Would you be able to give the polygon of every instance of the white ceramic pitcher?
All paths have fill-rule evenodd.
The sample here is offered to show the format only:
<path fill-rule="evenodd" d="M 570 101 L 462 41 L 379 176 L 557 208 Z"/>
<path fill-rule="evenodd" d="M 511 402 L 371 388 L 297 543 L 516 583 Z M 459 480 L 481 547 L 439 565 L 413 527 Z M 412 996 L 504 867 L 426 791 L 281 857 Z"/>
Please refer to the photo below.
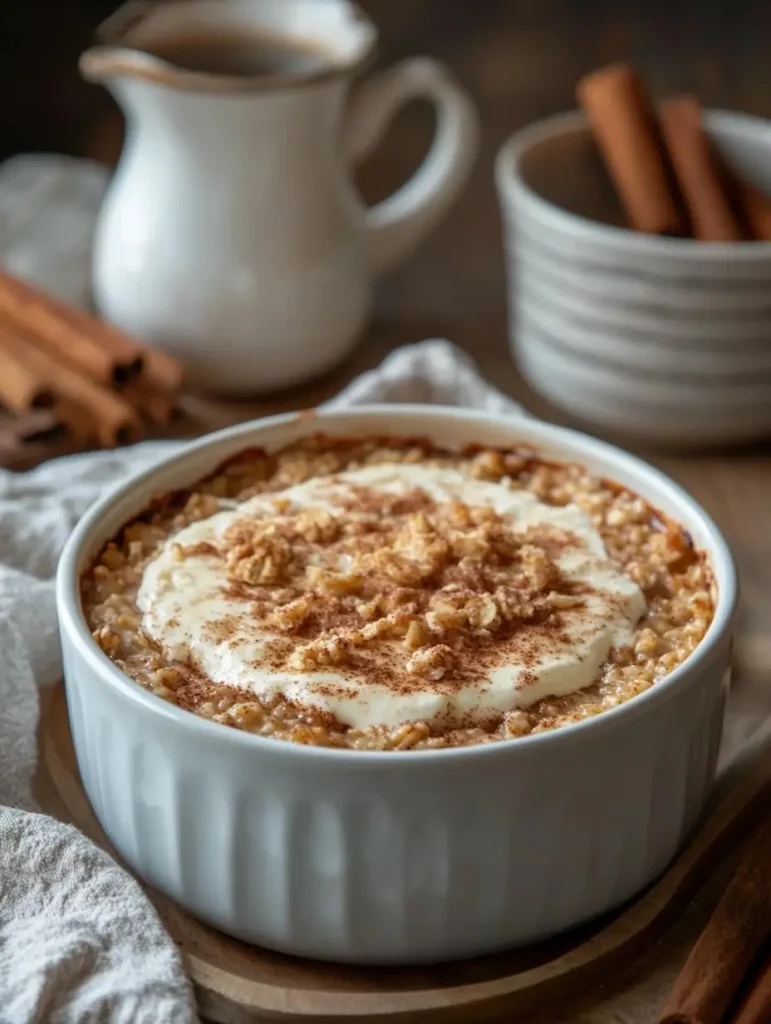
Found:
<path fill-rule="evenodd" d="M 378 35 L 374 24 L 354 5 L 336 0 L 176 0 L 167 3 L 127 3 L 100 28 L 100 43 L 81 56 L 81 71 L 88 79 L 106 83 L 127 115 L 127 143 L 96 228 L 93 277 L 95 303 L 107 320 L 184 358 L 195 384 L 222 392 L 247 393 L 296 384 L 331 367 L 352 348 L 368 318 L 373 279 L 403 258 L 441 218 L 467 178 L 477 147 L 477 123 L 473 105 L 442 65 L 425 58 L 410 59 L 369 79 L 349 101 L 350 80 L 373 55 Z M 374 148 L 396 110 L 415 96 L 428 99 L 437 107 L 437 128 L 431 151 L 412 179 L 389 198 L 367 210 L 351 186 L 351 165 Z M 312 48 L 326 58 L 313 72 L 243 76 L 193 72 L 159 57 L 165 43 L 210 32 L 273 39 Z"/>

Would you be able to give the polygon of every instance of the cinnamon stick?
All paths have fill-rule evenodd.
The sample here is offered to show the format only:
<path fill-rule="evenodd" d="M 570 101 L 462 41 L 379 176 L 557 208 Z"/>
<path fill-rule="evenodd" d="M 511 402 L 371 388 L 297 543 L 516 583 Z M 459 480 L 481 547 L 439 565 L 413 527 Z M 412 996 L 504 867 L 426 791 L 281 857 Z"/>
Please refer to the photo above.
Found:
<path fill-rule="evenodd" d="M 12 352 L 0 347 L 0 398 L 5 406 L 16 412 L 23 412 L 33 409 L 53 408 L 55 402 L 55 393 L 50 381 L 42 379 L 26 362 L 17 358 Z"/>
<path fill-rule="evenodd" d="M 720 242 L 741 240 L 744 236 L 739 219 L 732 208 L 724 179 L 708 138 L 702 129 L 701 108 L 696 96 L 686 95 L 667 100 L 660 109 L 660 124 L 666 148 L 691 220 L 694 238 L 704 241 Z"/>
<path fill-rule="evenodd" d="M 138 380 L 128 385 L 122 393 L 125 398 L 139 413 L 153 424 L 163 426 L 167 425 L 172 418 L 175 408 L 176 395 L 167 390 L 162 390 L 149 382 Z"/>
<path fill-rule="evenodd" d="M 88 410 L 69 398 L 58 396 L 53 411 L 66 430 L 68 436 L 82 449 L 92 448 L 97 440 L 97 427 L 93 417 Z"/>
<path fill-rule="evenodd" d="M 749 992 L 743 999 L 735 1015 L 731 1019 L 731 1024 L 767 1024 L 771 1019 L 771 954 L 764 959 L 760 969 L 751 981 Z"/>
<path fill-rule="evenodd" d="M 112 382 L 117 387 L 140 376 L 144 363 L 144 348 L 140 342 L 113 325 L 81 308 L 63 302 L 51 296 L 45 296 L 53 311 L 73 328 L 89 336 L 116 360 L 117 373 Z"/>
<path fill-rule="evenodd" d="M 143 347 L 144 375 L 149 382 L 157 389 L 163 391 L 176 392 L 181 388 L 184 376 L 184 370 L 180 361 L 163 350 L 151 347 Z"/>
<path fill-rule="evenodd" d="M 65 361 L 54 356 L 50 351 L 36 346 L 36 339 L 5 321 L 0 320 L 0 347 L 26 366 L 41 381 L 55 387 L 56 391 L 82 410 L 93 423 L 98 440 L 104 447 L 113 447 L 136 439 L 141 433 L 141 421 L 131 406 L 122 398 L 72 369 Z"/>
<path fill-rule="evenodd" d="M 98 382 L 109 385 L 120 385 L 136 376 L 142 370 L 142 353 L 139 345 L 127 336 L 85 312 L 41 292 L 20 279 L 1 271 L 0 276 L 0 313 L 30 333 L 53 355 L 68 362 Z"/>
<path fill-rule="evenodd" d="M 771 819 L 769 817 L 754 836 L 710 921 L 694 947 L 678 978 L 660 1019 L 660 1024 L 720 1024 L 726 1010 L 761 946 L 771 933 Z"/>
<path fill-rule="evenodd" d="M 581 79 L 577 87 L 577 96 L 587 114 L 598 145 L 632 228 L 650 233 L 680 235 L 686 233 L 687 226 L 651 104 L 640 80 L 633 69 L 623 64 L 613 64 Z"/>
<path fill-rule="evenodd" d="M 754 240 L 771 241 L 771 198 L 755 186 L 745 181 L 735 180 L 734 185 L 736 196 Z"/>

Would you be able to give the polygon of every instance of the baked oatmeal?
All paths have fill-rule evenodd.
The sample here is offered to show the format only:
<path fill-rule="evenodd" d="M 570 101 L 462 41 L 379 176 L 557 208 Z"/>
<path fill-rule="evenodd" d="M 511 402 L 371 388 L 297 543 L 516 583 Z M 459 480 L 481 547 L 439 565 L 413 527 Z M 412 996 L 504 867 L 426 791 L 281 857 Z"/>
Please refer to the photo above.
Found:
<path fill-rule="evenodd" d="M 271 454 L 251 448 L 190 489 L 161 498 L 106 545 L 82 581 L 83 606 L 95 640 L 116 665 L 149 691 L 202 717 L 264 736 L 308 744 L 367 750 L 429 749 L 482 743 L 542 732 L 601 713 L 646 690 L 684 661 L 704 637 L 713 616 L 714 585 L 708 562 L 683 528 L 662 516 L 639 496 L 576 465 L 548 463 L 528 449 L 444 451 L 423 440 L 376 438 L 357 440 L 316 435 Z"/>

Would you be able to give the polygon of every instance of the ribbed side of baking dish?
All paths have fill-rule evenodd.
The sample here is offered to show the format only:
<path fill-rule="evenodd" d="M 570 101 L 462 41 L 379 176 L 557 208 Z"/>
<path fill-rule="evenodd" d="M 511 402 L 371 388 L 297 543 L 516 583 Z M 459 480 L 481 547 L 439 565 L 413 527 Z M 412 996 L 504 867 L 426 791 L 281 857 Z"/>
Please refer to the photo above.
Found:
<path fill-rule="evenodd" d="M 106 686 L 65 639 L 67 694 L 81 775 L 96 813 L 119 852 L 140 875 L 205 921 L 252 942 L 307 956 L 366 962 L 418 962 L 468 956 L 548 936 L 599 914 L 631 897 L 665 868 L 699 814 L 712 781 L 721 727 L 727 650 L 718 650 L 703 672 L 646 715 L 609 723 L 604 735 L 578 730 L 563 743 L 536 745 L 500 744 L 475 757 L 405 759 L 399 754 L 305 758 L 281 741 L 231 745 L 232 732 L 216 724 L 192 733 L 165 715 Z"/>

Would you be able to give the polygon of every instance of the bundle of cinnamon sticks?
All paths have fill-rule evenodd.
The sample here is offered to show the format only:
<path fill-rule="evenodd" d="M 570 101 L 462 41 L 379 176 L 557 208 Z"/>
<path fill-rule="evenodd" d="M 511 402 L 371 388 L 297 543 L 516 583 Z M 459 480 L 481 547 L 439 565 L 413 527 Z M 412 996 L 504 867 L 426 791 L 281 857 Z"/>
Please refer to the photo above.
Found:
<path fill-rule="evenodd" d="M 149 425 L 165 425 L 171 419 L 183 380 L 182 365 L 166 353 L 143 344 L 83 310 L 67 304 L 6 273 L 0 271 L 0 402 L 7 412 L 0 422 L 0 462 L 5 465 L 27 464 L 27 458 L 16 450 L 27 445 L 57 445 L 51 453 L 125 444 L 140 439 Z"/>
<path fill-rule="evenodd" d="M 626 64 L 613 64 L 585 77 L 578 83 L 577 96 L 589 119 L 596 141 L 631 227 L 646 232 L 713 242 L 726 242 L 746 240 L 771 241 L 771 198 L 730 171 L 703 130 L 700 103 L 695 96 L 685 95 L 667 99 L 656 110 L 639 76 Z"/>

